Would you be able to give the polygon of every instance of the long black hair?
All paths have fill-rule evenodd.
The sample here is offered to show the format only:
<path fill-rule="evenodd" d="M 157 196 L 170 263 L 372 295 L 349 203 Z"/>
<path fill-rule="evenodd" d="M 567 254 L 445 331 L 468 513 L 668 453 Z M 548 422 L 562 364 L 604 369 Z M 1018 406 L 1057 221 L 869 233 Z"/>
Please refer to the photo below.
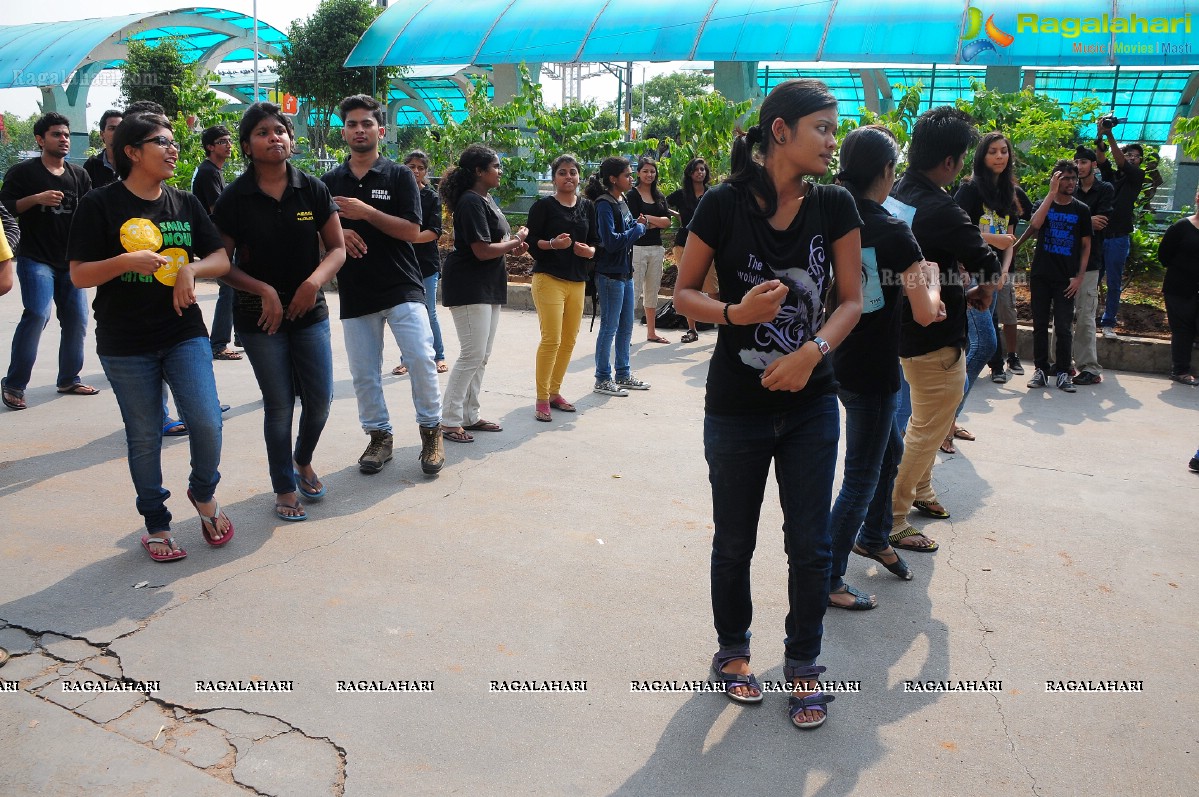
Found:
<path fill-rule="evenodd" d="M 1019 210 L 1016 206 L 1016 180 L 1014 172 L 1014 153 L 1010 142 L 1002 132 L 992 131 L 983 136 L 976 150 L 973 164 L 972 181 L 986 206 L 999 213 L 1009 217 L 1019 215 Z M 986 156 L 990 147 L 999 141 L 1003 141 L 1008 147 L 1008 161 L 1003 171 L 998 174 L 994 173 L 986 164 Z"/>
<path fill-rule="evenodd" d="M 119 177 L 123 180 L 129 178 L 134 162 L 125 151 L 125 147 L 137 147 L 148 136 L 158 129 L 165 129 L 173 134 L 171 123 L 164 115 L 143 112 L 127 115 L 113 133 L 113 151 L 116 170 Z"/>
<path fill-rule="evenodd" d="M 495 150 L 481 144 L 475 144 L 466 148 L 460 155 L 457 165 L 449 168 L 442 177 L 439 186 L 440 194 L 446 207 L 452 213 L 461 197 L 474 186 L 478 179 L 478 170 L 488 168 L 494 160 L 498 162 L 498 155 Z"/>
<path fill-rule="evenodd" d="M 594 201 L 604 194 L 609 192 L 611 188 L 610 178 L 622 175 L 630 165 L 629 159 L 617 156 L 611 156 L 602 161 L 598 171 L 590 177 L 584 190 L 585 197 Z"/>
<path fill-rule="evenodd" d="M 655 204 L 665 204 L 665 198 L 659 189 L 658 185 L 660 174 L 658 163 L 655 159 L 649 156 L 643 156 L 638 159 L 637 166 L 638 178 L 637 185 L 641 184 L 639 173 L 642 168 L 647 165 L 652 165 L 655 169 L 655 178 L 649 185 L 652 199 Z"/>
<path fill-rule="evenodd" d="M 692 178 L 699 166 L 705 167 L 705 176 L 703 182 L 705 190 L 710 186 L 711 180 L 711 169 L 706 160 L 700 157 L 697 157 L 690 160 L 684 168 L 684 179 L 683 183 L 684 195 L 690 197 L 694 200 L 698 200 L 698 196 L 695 192 Z"/>
<path fill-rule="evenodd" d="M 755 144 L 763 160 L 767 157 L 774 143 L 774 137 L 771 132 L 775 119 L 781 119 L 789 130 L 794 132 L 799 119 L 822 110 L 837 107 L 837 100 L 822 81 L 810 79 L 786 80 L 774 88 L 763 102 L 759 112 L 759 122 L 734 138 L 731 151 L 731 173 L 726 182 L 751 193 L 761 200 L 764 207 L 759 209 L 756 202 L 752 211 L 768 218 L 776 213 L 778 202 L 776 190 L 770 181 L 762 163 L 753 156 Z"/>
<path fill-rule="evenodd" d="M 887 166 L 897 164 L 899 155 L 898 144 L 892 132 L 882 125 L 865 125 L 852 130 L 843 140 L 840 150 L 840 170 L 836 176 L 837 182 L 844 187 L 859 201 L 864 198 L 865 193 L 885 174 Z"/>

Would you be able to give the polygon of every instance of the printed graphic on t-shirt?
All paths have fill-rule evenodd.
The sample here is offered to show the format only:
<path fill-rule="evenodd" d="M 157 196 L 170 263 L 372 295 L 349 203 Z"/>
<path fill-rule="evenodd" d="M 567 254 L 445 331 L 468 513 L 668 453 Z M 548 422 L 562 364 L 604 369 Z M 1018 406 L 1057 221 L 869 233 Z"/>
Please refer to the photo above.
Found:
<path fill-rule="evenodd" d="M 980 215 L 979 224 L 980 230 L 985 233 L 999 235 L 1003 235 L 1007 234 L 1007 227 L 1008 217 L 993 210 L 984 204 Z"/>
<path fill-rule="evenodd" d="M 863 247 L 862 252 L 862 273 L 863 305 L 862 314 L 867 314 L 883 309 L 885 303 L 878 269 L 876 251 L 874 247 Z"/>
<path fill-rule="evenodd" d="M 59 205 L 55 206 L 41 206 L 42 211 L 55 215 L 70 215 L 74 213 L 78 205 L 78 196 L 75 191 L 67 190 L 62 192 L 63 196 Z"/>
<path fill-rule="evenodd" d="M 1076 237 L 1076 230 L 1079 220 L 1079 214 L 1072 212 L 1065 212 L 1053 207 L 1049 210 L 1042 236 L 1044 236 L 1043 252 L 1067 256 L 1073 256 Z"/>
<path fill-rule="evenodd" d="M 743 363 L 756 369 L 763 370 L 775 360 L 796 350 L 814 336 L 823 313 L 822 303 L 827 271 L 827 258 L 822 235 L 816 234 L 810 241 L 807 268 L 774 268 L 751 253 L 744 268 L 739 270 L 738 277 L 750 288 L 771 279 L 779 280 L 790 289 L 774 321 L 755 325 L 752 346 L 741 350 L 739 354 Z"/>
<path fill-rule="evenodd" d="M 148 282 L 155 280 L 169 287 L 174 287 L 179 270 L 191 260 L 189 252 L 192 242 L 190 221 L 164 221 L 159 224 L 145 218 L 130 218 L 121 225 L 119 235 L 121 245 L 127 252 L 146 251 L 157 252 L 168 260 L 153 275 L 145 275 L 130 270 L 121 276 L 123 282 Z"/>

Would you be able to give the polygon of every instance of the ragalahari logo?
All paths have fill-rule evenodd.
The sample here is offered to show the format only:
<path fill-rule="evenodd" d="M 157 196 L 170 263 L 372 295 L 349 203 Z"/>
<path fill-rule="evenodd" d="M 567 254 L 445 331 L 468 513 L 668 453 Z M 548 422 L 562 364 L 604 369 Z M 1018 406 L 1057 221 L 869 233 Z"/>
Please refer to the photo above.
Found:
<path fill-rule="evenodd" d="M 995 45 L 1006 48 L 1013 43 L 1015 37 L 1000 29 L 995 23 L 993 14 L 986 18 L 985 23 L 983 13 L 980 9 L 973 7 L 968 7 L 966 25 L 961 40 L 966 43 L 961 48 L 962 59 L 967 62 L 973 61 L 979 54 L 988 50 L 998 52 Z M 986 34 L 985 38 L 979 37 L 982 32 Z"/>

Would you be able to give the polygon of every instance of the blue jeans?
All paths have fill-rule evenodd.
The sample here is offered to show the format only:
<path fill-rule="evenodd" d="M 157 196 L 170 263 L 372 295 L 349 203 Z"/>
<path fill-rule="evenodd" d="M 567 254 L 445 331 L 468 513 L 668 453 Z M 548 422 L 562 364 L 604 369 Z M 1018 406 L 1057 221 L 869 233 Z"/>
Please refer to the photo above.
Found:
<path fill-rule="evenodd" d="M 613 346 L 615 350 L 615 377 L 622 378 L 630 376 L 630 351 L 634 317 L 634 287 L 632 277 L 616 278 L 596 273 L 597 298 L 600 303 L 600 327 L 597 337 L 595 357 L 595 379 L 599 381 L 612 379 Z"/>
<path fill-rule="evenodd" d="M 812 663 L 820 653 L 823 617 L 827 605 L 832 554 L 829 532 L 829 512 L 839 436 L 837 397 L 829 393 L 787 412 L 771 415 L 705 415 L 704 442 L 713 499 L 714 538 L 711 565 L 711 593 L 715 628 L 721 650 L 747 646 L 752 612 L 750 571 L 768 473 L 773 460 L 782 510 L 784 547 L 788 558 L 789 611 L 785 622 L 787 663 L 800 665 Z"/>
<path fill-rule="evenodd" d="M 231 341 L 233 322 L 232 312 L 234 289 L 222 282 L 219 286 L 218 296 L 213 314 L 210 330 L 211 351 L 214 356 L 224 351 Z"/>
<path fill-rule="evenodd" d="M 994 354 L 998 344 L 994 316 L 994 301 L 987 310 L 978 310 L 967 306 L 967 323 L 969 344 L 966 362 L 966 375 L 963 396 L 954 417 L 961 413 L 972 386 Z"/>
<path fill-rule="evenodd" d="M 284 494 L 296 491 L 293 463 L 303 466 L 311 464 L 314 451 L 329 415 L 333 390 L 329 319 L 301 329 L 281 330 L 271 335 L 257 331 L 241 331 L 242 340 L 263 396 L 264 408 L 264 434 L 273 493 Z M 290 440 L 296 395 L 301 401 L 299 428 L 293 451 Z"/>
<path fill-rule="evenodd" d="M 388 326 L 408 365 L 417 423 L 424 427 L 438 427 L 441 421 L 441 393 L 434 359 L 428 313 L 423 303 L 406 302 L 372 314 L 341 320 L 349 366 L 358 406 L 360 422 L 364 431 L 392 431 L 382 382 L 384 329 Z"/>
<path fill-rule="evenodd" d="M 900 387 L 897 398 L 896 419 L 898 428 L 901 435 L 905 433 L 911 417 L 912 413 L 910 386 L 905 377 L 901 368 L 900 375 Z"/>
<path fill-rule="evenodd" d="M 196 501 L 202 503 L 212 500 L 220 477 L 218 470 L 222 444 L 222 420 L 212 367 L 211 351 L 207 339 L 197 336 L 167 349 L 131 356 L 100 356 L 100 362 L 116 396 L 125 426 L 129 469 L 137 495 L 136 505 L 150 533 L 169 530 L 172 517 L 165 504 L 171 493 L 163 487 L 161 460 L 164 380 L 171 386 L 181 418 L 188 427 L 191 462 L 189 486 Z"/>
<path fill-rule="evenodd" d="M 13 336 L 11 358 L 5 382 L 8 388 L 21 391 L 27 388 L 36 357 L 41 335 L 50 320 L 51 303 L 55 306 L 61 329 L 58 372 L 56 386 L 62 388 L 78 383 L 84 355 L 84 340 L 87 324 L 87 307 L 86 292 L 73 286 L 68 269 L 58 269 L 26 257 L 18 257 L 16 267 L 24 309 Z"/>
<path fill-rule="evenodd" d="M 433 338 L 433 358 L 436 362 L 445 361 L 445 355 L 443 339 L 437 312 L 437 291 L 440 274 L 436 272 L 428 277 L 424 278 L 423 282 L 425 289 L 425 304 L 428 310 L 429 324 Z"/>
<path fill-rule="evenodd" d="M 889 501 L 898 463 L 880 477 L 882 462 L 896 426 L 897 393 L 855 393 L 843 389 L 838 393 L 845 410 L 846 445 L 842 485 L 831 512 L 829 524 L 832 547 L 832 570 L 830 578 L 830 592 L 841 589 L 850 551 L 869 510 L 874 509 L 881 492 L 886 499 L 878 511 L 886 511 L 885 520 L 890 523 Z"/>
<path fill-rule="evenodd" d="M 1116 323 L 1121 295 L 1123 270 L 1130 251 L 1130 237 L 1126 235 L 1113 238 L 1106 238 L 1102 241 L 1104 262 L 1104 272 L 1107 282 L 1107 288 L 1104 313 L 1100 322 L 1101 328 L 1114 327 Z"/>
<path fill-rule="evenodd" d="M 894 484 L 904 452 L 904 437 L 896 420 L 888 432 L 884 432 L 887 436 L 887 442 L 880 464 L 878 486 L 868 508 L 864 522 L 857 536 L 857 543 L 869 551 L 876 552 L 884 550 L 890 545 L 889 536 L 893 529 L 893 516 L 892 505 Z"/>

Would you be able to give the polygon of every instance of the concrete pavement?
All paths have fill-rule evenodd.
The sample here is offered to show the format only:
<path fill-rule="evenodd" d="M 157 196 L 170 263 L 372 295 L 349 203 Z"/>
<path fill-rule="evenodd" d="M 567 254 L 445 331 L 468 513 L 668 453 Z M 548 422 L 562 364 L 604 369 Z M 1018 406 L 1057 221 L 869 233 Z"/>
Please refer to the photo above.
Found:
<path fill-rule="evenodd" d="M 261 432 L 261 398 L 247 361 L 213 363 L 227 416 L 219 498 L 238 528 L 229 547 L 209 549 L 186 497 L 187 439 L 164 443 L 164 465 L 176 537 L 191 555 L 179 563 L 153 564 L 142 549 L 119 412 L 89 342 L 83 380 L 107 389 L 97 397 L 59 396 L 53 389 L 58 330 L 47 328 L 23 413 L 0 410 L 0 644 L 15 656 L 0 672 L 0 794 L 589 795 L 796 794 L 1185 795 L 1199 778 L 1196 682 L 1197 549 L 1190 536 L 1199 477 L 1185 469 L 1199 439 L 1195 416 L 1199 392 L 1158 377 L 1115 372 L 1074 395 L 979 381 L 962 422 L 979 437 L 936 466 L 935 486 L 953 518 L 923 523 L 941 551 L 907 556 L 916 580 L 903 583 L 867 560 L 852 556 L 847 581 L 878 596 L 880 608 L 863 614 L 829 610 L 822 659 L 831 679 L 861 683 L 859 692 L 839 695 L 824 729 L 803 734 L 789 725 L 784 694 L 746 709 L 720 695 L 633 691 L 632 682 L 704 680 L 714 645 L 708 594 L 711 511 L 701 437 L 703 385 L 714 332 L 694 344 L 646 345 L 634 330 L 634 371 L 654 388 L 622 399 L 590 393 L 594 334 L 583 327 L 564 391 L 580 410 L 541 424 L 532 418 L 536 316 L 505 311 L 484 383 L 483 414 L 506 428 L 465 445 L 447 442 L 447 465 L 435 479 L 423 476 L 407 378 L 385 377 L 398 448 L 379 475 L 358 474 L 356 460 L 364 447 L 338 323 L 334 321 L 335 401 L 315 462 L 330 491 L 301 524 L 274 517 Z M 768 487 L 755 566 L 754 668 L 762 679 L 781 680 L 786 571 L 777 498 Z M 905 681 L 1002 681 L 995 692 L 905 692 Z M 1046 681 L 1137 682 L 1142 691 L 1046 692 Z M 21 308 L 16 294 L 0 299 L 0 344 L 7 345 Z M 451 364 L 458 351 L 451 318 L 442 316 Z M 122 676 L 153 693 L 110 691 Z M 394 691 L 338 691 L 339 681 L 373 686 Z M 202 304 L 210 317 L 216 288 L 204 285 Z"/>

